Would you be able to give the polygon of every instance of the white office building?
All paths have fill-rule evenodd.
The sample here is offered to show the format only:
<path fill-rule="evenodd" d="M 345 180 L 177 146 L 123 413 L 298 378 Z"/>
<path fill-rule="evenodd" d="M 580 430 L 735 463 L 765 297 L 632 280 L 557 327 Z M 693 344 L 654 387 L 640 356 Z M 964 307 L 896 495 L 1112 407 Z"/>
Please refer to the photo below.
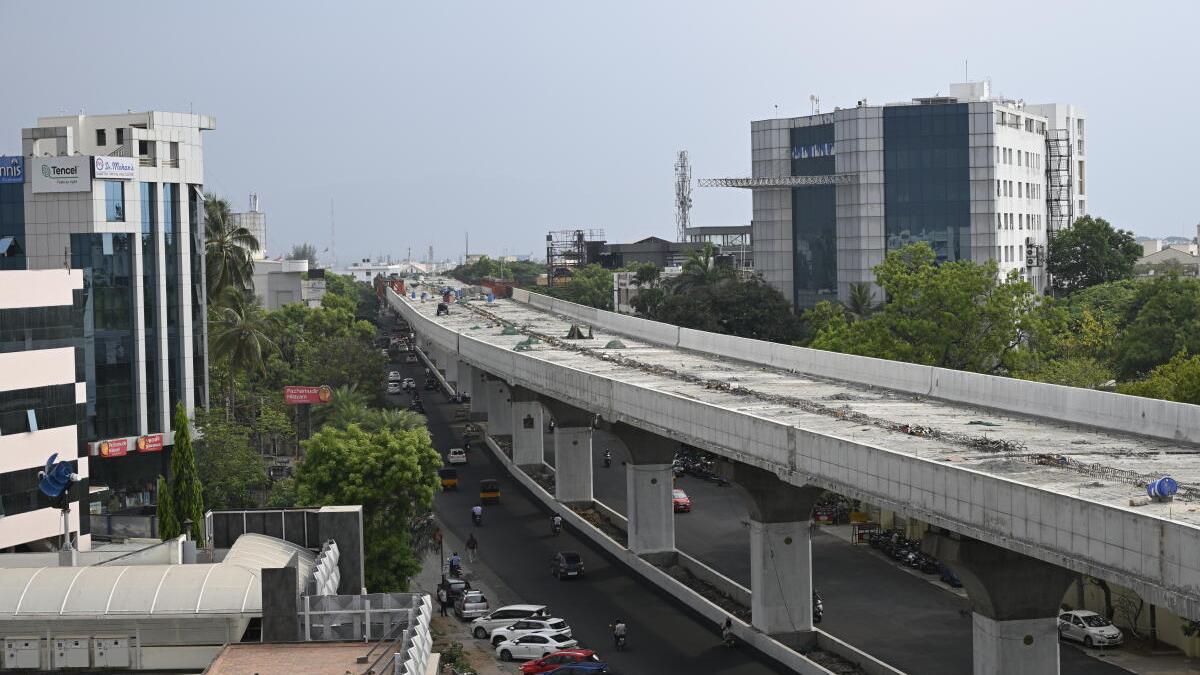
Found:
<path fill-rule="evenodd" d="M 87 397 L 87 384 L 82 380 L 83 352 L 83 325 L 78 319 L 83 301 L 84 273 L 78 269 L 29 270 L 0 271 L 0 387 L 0 550 L 25 545 L 42 552 L 58 544 L 63 530 L 61 511 L 37 490 L 38 474 L 53 453 L 58 461 L 71 462 L 82 479 L 72 489 L 68 522 L 71 535 L 80 550 L 90 549 L 89 522 L 84 515 L 89 483 L 89 458 L 81 450 L 77 431 Z"/>
<path fill-rule="evenodd" d="M 259 247 L 251 251 L 251 257 L 255 260 L 263 260 L 266 256 L 266 214 L 260 210 L 258 194 L 251 193 L 249 197 L 249 206 L 247 211 L 230 213 L 231 224 L 236 227 L 245 227 L 257 240 Z"/>
<path fill-rule="evenodd" d="M 1022 101 L 992 96 L 987 81 L 951 85 L 949 94 L 880 106 L 860 101 L 856 107 L 800 117 L 756 121 L 751 124 L 752 178 L 709 180 L 708 184 L 753 189 L 752 253 L 756 270 L 801 310 L 825 299 L 847 300 L 852 283 L 874 281 L 873 269 L 889 251 L 916 241 L 927 241 L 941 260 L 997 261 L 1001 276 L 1014 271 L 1040 289 L 1046 288 L 1045 251 L 1048 231 L 1066 226 L 1086 211 L 1083 113 L 1072 105 L 1027 105 Z"/>

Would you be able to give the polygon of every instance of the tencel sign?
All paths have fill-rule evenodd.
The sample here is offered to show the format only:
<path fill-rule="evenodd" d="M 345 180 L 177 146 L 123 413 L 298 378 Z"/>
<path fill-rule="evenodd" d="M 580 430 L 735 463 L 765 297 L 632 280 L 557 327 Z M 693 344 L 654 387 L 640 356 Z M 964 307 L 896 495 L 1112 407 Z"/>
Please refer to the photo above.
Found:
<path fill-rule="evenodd" d="M 91 191 L 91 156 L 63 156 L 61 157 L 51 157 L 35 158 L 32 163 L 32 192 L 37 193 L 70 192 Z"/>
<path fill-rule="evenodd" d="M 24 168 L 24 157 L 20 156 L 0 156 L 0 184 L 19 184 L 24 182 L 25 173 Z"/>
<path fill-rule="evenodd" d="M 108 179 L 131 180 L 135 179 L 136 167 L 135 160 L 129 157 L 95 156 L 93 162 L 95 179 Z"/>

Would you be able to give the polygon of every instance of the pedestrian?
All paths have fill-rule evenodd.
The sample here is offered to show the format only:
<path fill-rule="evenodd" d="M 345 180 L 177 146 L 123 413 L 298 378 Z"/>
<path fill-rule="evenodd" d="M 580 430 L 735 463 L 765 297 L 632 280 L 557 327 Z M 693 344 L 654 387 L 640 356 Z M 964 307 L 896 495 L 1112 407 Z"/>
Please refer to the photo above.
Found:
<path fill-rule="evenodd" d="M 470 562 L 477 562 L 477 553 L 478 543 L 474 536 L 473 532 L 465 543 L 468 551 L 468 555 Z"/>
<path fill-rule="evenodd" d="M 446 590 L 444 586 L 439 586 L 437 592 L 437 597 L 440 607 L 440 615 L 444 617 L 448 616 L 447 609 L 449 602 Z"/>

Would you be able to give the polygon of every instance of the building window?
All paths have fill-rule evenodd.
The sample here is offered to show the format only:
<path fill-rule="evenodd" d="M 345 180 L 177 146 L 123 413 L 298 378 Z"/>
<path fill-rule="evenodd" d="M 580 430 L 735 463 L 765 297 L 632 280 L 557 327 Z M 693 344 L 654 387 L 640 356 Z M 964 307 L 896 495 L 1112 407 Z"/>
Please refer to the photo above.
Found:
<path fill-rule="evenodd" d="M 1002 181 L 998 180 L 997 179 L 996 184 L 997 189 L 996 194 L 997 197 L 1003 196 L 1002 193 L 1003 192 L 1002 187 Z"/>
<path fill-rule="evenodd" d="M 96 144 L 101 147 L 107 145 L 106 136 L 106 130 L 102 129 L 97 129 L 95 133 L 96 133 Z"/>
<path fill-rule="evenodd" d="M 1081 196 L 1086 194 L 1085 187 L 1085 164 L 1083 160 L 1078 160 L 1078 192 Z"/>
<path fill-rule="evenodd" d="M 1022 183 L 1018 182 L 1017 185 L 1017 195 L 1019 199 L 1022 195 Z"/>
<path fill-rule="evenodd" d="M 811 307 L 822 300 L 835 299 L 837 294 L 837 271 L 836 186 L 807 186 L 791 189 L 793 250 L 792 255 L 793 277 L 793 303 L 796 308 Z M 790 173 L 794 176 L 833 174 L 835 170 L 835 158 L 831 152 L 834 140 L 834 129 L 832 124 L 795 128 L 790 131 L 792 154 Z"/>
<path fill-rule="evenodd" d="M 117 128 L 115 131 L 116 140 L 116 144 L 121 145 L 125 143 L 125 128 Z"/>
<path fill-rule="evenodd" d="M 104 180 L 105 194 L 106 220 L 109 222 L 125 222 L 124 182 L 117 180 Z"/>
<path fill-rule="evenodd" d="M 144 140 L 138 140 L 138 152 L 139 156 L 147 156 L 149 153 L 149 142 Z"/>

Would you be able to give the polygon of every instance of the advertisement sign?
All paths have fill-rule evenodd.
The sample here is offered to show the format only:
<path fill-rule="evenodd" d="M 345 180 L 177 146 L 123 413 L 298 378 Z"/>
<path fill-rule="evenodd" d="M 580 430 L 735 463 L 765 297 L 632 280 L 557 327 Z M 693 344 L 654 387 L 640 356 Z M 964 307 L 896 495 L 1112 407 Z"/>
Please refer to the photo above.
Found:
<path fill-rule="evenodd" d="M 138 437 L 136 444 L 138 452 L 160 452 L 163 448 L 164 437 L 163 434 L 152 434 L 144 436 Z"/>
<path fill-rule="evenodd" d="M 0 184 L 19 184 L 24 182 L 24 157 L 20 156 L 0 156 Z"/>
<path fill-rule="evenodd" d="M 322 404 L 330 402 L 332 395 L 332 389 L 327 385 L 318 386 L 284 386 L 284 402 L 289 405 L 308 404 Z"/>
<path fill-rule="evenodd" d="M 103 457 L 118 457 L 126 455 L 129 449 L 129 438 L 120 438 L 100 441 L 89 444 L 91 447 L 91 454 Z"/>
<path fill-rule="evenodd" d="M 53 157 L 35 158 L 32 163 L 33 180 L 32 189 L 33 193 L 75 192 L 91 191 L 91 158 L 87 156 L 64 156 L 62 157 Z"/>
<path fill-rule="evenodd" d="M 93 161 L 94 171 L 94 177 L 98 179 L 111 179 L 134 180 L 136 172 L 136 159 L 127 157 L 95 156 Z"/>

